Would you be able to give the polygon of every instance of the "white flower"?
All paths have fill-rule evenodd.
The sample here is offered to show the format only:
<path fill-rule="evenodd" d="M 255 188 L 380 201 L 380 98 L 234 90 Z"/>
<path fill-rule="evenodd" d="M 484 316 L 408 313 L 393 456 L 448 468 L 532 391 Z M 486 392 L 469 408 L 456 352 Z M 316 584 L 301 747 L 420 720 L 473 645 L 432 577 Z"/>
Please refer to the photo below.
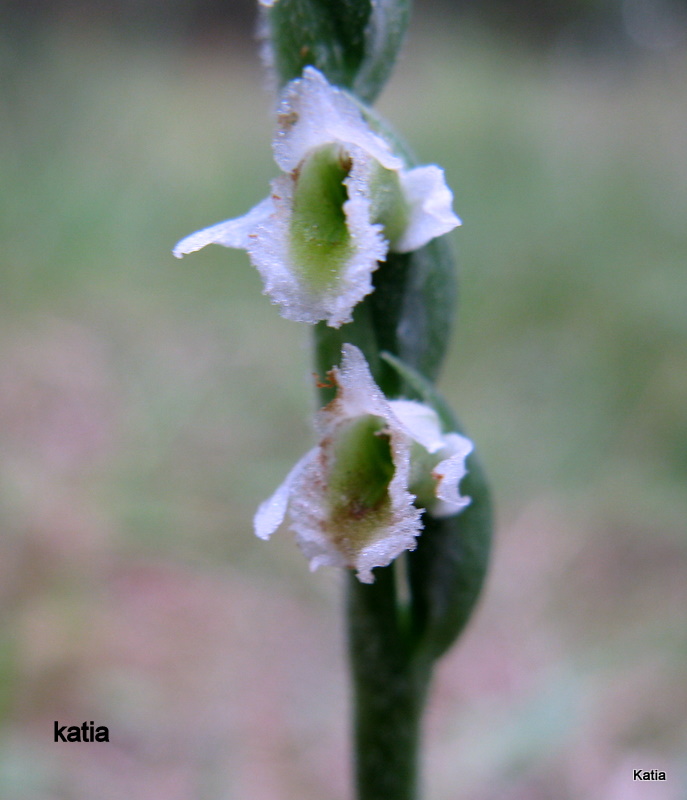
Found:
<path fill-rule="evenodd" d="M 255 533 L 267 540 L 287 517 L 312 570 L 324 565 L 355 568 L 362 583 L 373 582 L 372 568 L 388 565 L 405 550 L 413 550 L 422 528 L 421 509 L 414 504 L 417 497 L 435 517 L 457 513 L 471 501 L 459 494 L 458 483 L 466 473 L 465 460 L 472 449 L 472 442 L 457 433 L 443 434 L 435 411 L 422 403 L 405 400 L 387 400 L 375 383 L 360 349 L 345 343 L 342 352 L 342 366 L 330 373 L 337 388 L 336 398 L 318 412 L 315 423 L 320 443 L 300 459 L 274 494 L 260 506 L 255 516 Z"/>
<path fill-rule="evenodd" d="M 271 182 L 271 194 L 243 217 L 222 222 L 183 238 L 173 249 L 177 258 L 213 243 L 246 250 L 264 281 L 264 290 L 287 319 L 311 323 L 325 320 L 333 328 L 351 320 L 352 308 L 373 289 L 371 275 L 390 250 L 408 253 L 461 224 L 451 209 L 452 197 L 440 168 L 432 165 L 409 169 L 384 138 L 371 129 L 352 97 L 331 85 L 317 69 L 307 66 L 302 77 L 289 83 L 284 89 L 277 112 L 277 128 L 273 143 L 274 160 L 284 173 Z"/>

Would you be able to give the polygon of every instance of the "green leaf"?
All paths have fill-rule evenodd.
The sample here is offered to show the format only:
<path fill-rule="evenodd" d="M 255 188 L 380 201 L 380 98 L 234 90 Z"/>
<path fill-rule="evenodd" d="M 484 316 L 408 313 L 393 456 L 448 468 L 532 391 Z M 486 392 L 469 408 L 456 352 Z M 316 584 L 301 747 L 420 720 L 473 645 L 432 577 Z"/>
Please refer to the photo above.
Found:
<path fill-rule="evenodd" d="M 437 378 L 449 343 L 456 302 L 457 286 L 452 247 L 447 236 L 433 240 L 421 249 L 407 254 L 390 253 L 386 262 L 381 263 L 373 278 L 375 290 L 355 307 L 352 322 L 335 329 L 321 323 L 315 326 L 315 342 L 316 364 L 320 376 L 339 363 L 342 344 L 347 342 L 357 345 L 366 357 L 374 379 L 388 398 L 406 396 L 403 387 L 409 376 L 399 371 L 388 359 L 380 359 L 379 352 L 385 351 L 401 359 L 401 363 L 432 380 Z M 333 392 L 325 388 L 320 395 L 323 405 L 333 398 Z"/>
<path fill-rule="evenodd" d="M 443 236 L 433 240 L 419 250 L 404 254 L 390 253 L 374 275 L 375 290 L 369 297 L 373 326 L 377 336 L 379 351 L 389 351 L 430 380 L 437 378 L 450 341 L 457 296 L 457 285 L 454 256 L 449 237 Z M 398 394 L 398 381 L 392 382 L 392 376 L 387 374 L 382 377 L 386 394 Z"/>
<path fill-rule="evenodd" d="M 410 0 L 309 0 L 278 0 L 265 13 L 268 44 L 280 86 L 300 76 L 305 66 L 312 65 L 321 71 L 331 83 L 349 89 L 365 101 L 372 102 L 388 78 L 405 35 L 410 13 Z"/>
<path fill-rule="evenodd" d="M 424 528 L 415 551 L 408 554 L 408 570 L 413 622 L 419 651 L 435 660 L 448 649 L 464 628 L 478 600 L 486 575 L 492 536 L 492 507 L 487 481 L 477 454 L 473 451 L 467 459 L 468 473 L 461 483 L 461 493 L 471 497 L 471 503 L 457 515 L 439 520 L 426 513 L 423 518 Z M 431 383 L 415 370 L 388 353 L 382 353 L 381 357 L 398 375 L 402 381 L 404 397 L 424 402 L 436 410 L 446 431 L 464 432 L 448 405 Z"/>
<path fill-rule="evenodd" d="M 336 393 L 334 388 L 325 381 L 328 371 L 340 363 L 343 343 L 349 343 L 355 345 L 362 351 L 368 363 L 373 377 L 382 390 L 386 393 L 386 387 L 379 381 L 383 369 L 384 373 L 391 371 L 380 360 L 376 334 L 372 326 L 371 309 L 368 296 L 353 309 L 353 321 L 338 328 L 329 327 L 325 322 L 319 322 L 314 326 L 315 364 L 318 376 L 325 384 L 319 387 L 320 405 L 325 405 L 333 399 Z"/>
<path fill-rule="evenodd" d="M 425 513 L 423 519 L 424 529 L 418 540 L 417 550 L 408 554 L 408 565 L 414 626 L 418 635 L 419 649 L 435 660 L 447 650 L 461 633 L 475 608 L 486 576 L 491 544 L 492 524 L 492 512 L 488 487 L 477 455 L 473 452 L 467 459 L 468 474 L 461 483 L 461 492 L 471 497 L 472 501 L 463 511 L 452 517 L 436 519 Z"/>

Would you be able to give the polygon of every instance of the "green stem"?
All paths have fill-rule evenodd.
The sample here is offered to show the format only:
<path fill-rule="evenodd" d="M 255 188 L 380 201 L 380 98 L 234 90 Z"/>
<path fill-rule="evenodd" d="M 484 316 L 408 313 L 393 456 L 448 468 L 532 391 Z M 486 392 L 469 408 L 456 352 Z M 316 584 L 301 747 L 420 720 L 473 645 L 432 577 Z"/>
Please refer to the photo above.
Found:
<path fill-rule="evenodd" d="M 354 698 L 354 745 L 356 769 L 357 800 L 418 800 L 418 767 L 421 721 L 430 675 L 430 664 L 414 655 L 409 620 L 398 605 L 395 582 L 395 572 L 393 566 L 375 570 L 375 583 L 362 585 L 352 574 L 349 583 L 349 642 Z"/>

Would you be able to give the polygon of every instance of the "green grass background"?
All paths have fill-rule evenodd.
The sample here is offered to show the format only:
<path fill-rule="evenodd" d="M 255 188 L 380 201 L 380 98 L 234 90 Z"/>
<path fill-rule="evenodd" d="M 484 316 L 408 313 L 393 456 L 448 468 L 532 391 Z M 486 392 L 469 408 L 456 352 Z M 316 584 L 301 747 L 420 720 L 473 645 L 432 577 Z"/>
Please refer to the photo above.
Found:
<path fill-rule="evenodd" d="M 288 533 L 265 545 L 250 532 L 253 511 L 310 443 L 314 402 L 308 331 L 277 316 L 245 254 L 214 247 L 178 262 L 169 252 L 178 237 L 246 210 L 262 198 L 272 175 L 270 101 L 253 43 L 229 39 L 221 46 L 150 43 L 65 27 L 25 40 L 0 39 L 0 484 L 2 604 L 0 794 L 9 800 L 297 798 L 347 797 L 346 692 L 338 574 L 326 571 L 310 576 Z M 441 385 L 477 442 L 493 483 L 499 518 L 494 566 L 483 605 L 466 637 L 441 667 L 428 722 L 426 779 L 430 800 L 685 798 L 685 688 L 687 580 L 687 62 L 675 51 L 619 61 L 558 51 L 534 54 L 475 30 L 418 27 L 379 106 L 425 162 L 444 166 L 464 226 L 453 234 L 460 267 L 461 307 Z M 113 744 L 64 748 L 52 743 L 52 720 L 111 724 Z M 667 769 L 669 781 L 635 796 L 630 774 L 638 767 Z"/>

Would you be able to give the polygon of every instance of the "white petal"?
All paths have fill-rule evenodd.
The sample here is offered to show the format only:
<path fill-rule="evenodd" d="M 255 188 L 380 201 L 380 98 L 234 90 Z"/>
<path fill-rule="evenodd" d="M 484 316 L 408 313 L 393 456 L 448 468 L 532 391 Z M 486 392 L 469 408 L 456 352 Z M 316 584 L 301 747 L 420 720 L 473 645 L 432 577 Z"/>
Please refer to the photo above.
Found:
<path fill-rule="evenodd" d="M 401 171 L 399 177 L 403 191 L 410 208 L 410 217 L 408 226 L 402 235 L 393 245 L 393 250 L 400 253 L 410 252 L 420 248 L 433 239 L 450 231 L 462 223 L 452 210 L 453 196 L 445 181 L 443 170 L 435 165 L 429 165 Z"/>
<path fill-rule="evenodd" d="M 189 235 L 178 242 L 173 249 L 174 256 L 180 258 L 184 255 L 201 249 L 209 244 L 215 243 L 229 248 L 248 249 L 251 242 L 251 237 L 258 225 L 267 222 L 274 209 L 273 198 L 267 197 L 242 217 L 228 220 L 218 223 Z"/>
<path fill-rule="evenodd" d="M 393 400 L 389 402 L 394 413 L 409 432 L 413 439 L 423 446 L 430 453 L 434 453 L 442 449 L 445 445 L 445 440 L 437 413 L 430 406 L 416 401 L 404 400 Z"/>
<path fill-rule="evenodd" d="M 456 513 L 466 506 L 471 502 L 471 498 L 460 495 L 459 490 L 460 481 L 467 474 L 466 459 L 473 449 L 473 443 L 468 439 L 456 433 L 450 433 L 445 436 L 446 446 L 450 453 L 449 457 L 439 462 L 433 471 L 433 475 L 437 482 L 436 495 L 440 502 L 430 509 L 433 516 L 438 517 L 449 516 Z"/>
<path fill-rule="evenodd" d="M 392 152 L 388 143 L 381 137 L 373 132 L 362 116 L 355 102 L 341 90 L 331 86 L 321 72 L 310 66 L 304 69 L 303 77 L 290 82 L 285 89 L 278 110 L 278 128 L 273 144 L 275 161 L 286 172 L 291 172 L 297 168 L 310 151 L 332 143 L 359 147 L 387 168 L 396 170 L 403 167 L 403 161 Z"/>
<path fill-rule="evenodd" d="M 317 450 L 313 449 L 300 459 L 290 471 L 284 481 L 267 501 L 262 502 L 254 517 L 254 527 L 256 535 L 260 538 L 267 540 L 276 531 L 283 521 L 286 514 L 293 485 L 307 465 L 317 455 Z"/>
<path fill-rule="evenodd" d="M 315 423 L 318 433 L 323 436 L 327 436 L 340 420 L 369 414 L 382 417 L 388 421 L 396 422 L 390 404 L 373 379 L 366 359 L 359 348 L 347 343 L 342 346 L 342 358 L 340 368 L 334 368 L 333 373 L 338 390 L 336 398 L 318 412 Z"/>

